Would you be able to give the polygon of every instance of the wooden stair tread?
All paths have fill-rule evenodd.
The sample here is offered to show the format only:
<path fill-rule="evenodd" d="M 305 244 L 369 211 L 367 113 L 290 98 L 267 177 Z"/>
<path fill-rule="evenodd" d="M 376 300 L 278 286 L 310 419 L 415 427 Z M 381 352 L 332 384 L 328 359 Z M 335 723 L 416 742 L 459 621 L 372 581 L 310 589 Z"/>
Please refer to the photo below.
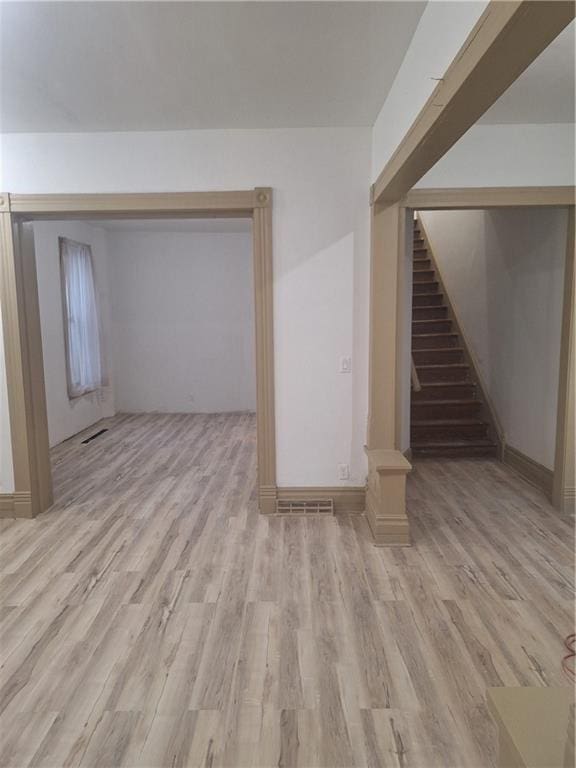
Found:
<path fill-rule="evenodd" d="M 443 441 L 438 439 L 432 440 L 411 441 L 411 449 L 438 448 L 463 448 L 474 447 L 497 448 L 496 444 L 487 438 L 474 438 L 470 440 L 464 440 L 462 439 L 456 440 L 449 438 Z"/>
<path fill-rule="evenodd" d="M 423 389 L 427 388 L 450 387 L 458 387 L 462 386 L 462 382 L 447 381 L 445 382 L 421 382 L 421 388 Z M 474 384 L 468 381 L 467 386 L 471 386 Z"/>
<path fill-rule="evenodd" d="M 412 402 L 412 406 L 416 405 L 431 406 L 435 406 L 468 405 L 480 405 L 482 404 L 480 400 L 476 399 L 462 398 L 464 399 L 448 399 L 444 400 L 440 399 L 435 400 L 433 399 L 427 400 L 423 399 Z M 454 384 L 454 382 L 449 382 L 450 384 Z M 424 383 L 421 387 L 425 387 Z"/>
<path fill-rule="evenodd" d="M 453 332 L 441 332 L 431 333 L 433 334 L 427 333 L 413 333 L 412 336 L 421 338 L 426 337 L 426 338 L 439 337 L 458 337 L 458 334 Z"/>
<path fill-rule="evenodd" d="M 426 354 L 433 353 L 442 352 L 440 353 L 449 352 L 464 352 L 464 347 L 441 347 L 440 348 L 432 347 L 420 350 L 415 349 L 412 351 L 418 353 L 425 352 Z"/>
<path fill-rule="evenodd" d="M 452 321 L 448 318 L 434 318 L 436 319 L 416 320 L 412 320 L 413 330 L 424 330 L 424 331 L 440 333 L 449 331 Z"/>
<path fill-rule="evenodd" d="M 440 368 L 444 369 L 449 368 L 469 368 L 469 365 L 466 363 L 429 363 L 424 364 L 415 364 L 416 370 L 425 369 Z M 447 348 L 450 349 L 455 349 L 453 348 Z"/>
<path fill-rule="evenodd" d="M 412 420 L 411 425 L 415 427 L 428 426 L 474 426 L 485 425 L 485 422 L 481 419 L 468 418 L 450 419 L 442 418 L 444 419 L 430 419 L 426 420 L 424 419 Z"/>

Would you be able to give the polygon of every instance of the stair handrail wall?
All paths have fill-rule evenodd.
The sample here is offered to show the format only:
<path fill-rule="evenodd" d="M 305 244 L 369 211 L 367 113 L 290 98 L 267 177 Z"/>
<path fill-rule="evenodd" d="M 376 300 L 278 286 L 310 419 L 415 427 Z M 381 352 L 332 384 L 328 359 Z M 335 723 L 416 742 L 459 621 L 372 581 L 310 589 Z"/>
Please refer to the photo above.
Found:
<path fill-rule="evenodd" d="M 413 390 L 417 392 L 421 391 L 421 386 L 419 378 L 415 364 L 413 356 L 411 356 L 411 385 Z"/>
<path fill-rule="evenodd" d="M 473 353 L 469 342 L 463 330 L 454 306 L 446 289 L 446 285 L 440 268 L 436 259 L 420 213 L 416 211 L 416 218 L 428 255 L 435 270 L 440 290 L 444 295 L 448 312 L 448 316 L 452 321 L 463 342 L 465 359 L 473 372 L 475 383 L 480 391 L 483 404 L 487 412 L 486 416 L 492 436 L 497 444 L 499 460 L 503 461 L 506 444 L 505 433 L 499 420 L 493 403 L 488 394 L 487 387 L 481 374 L 479 365 Z"/>

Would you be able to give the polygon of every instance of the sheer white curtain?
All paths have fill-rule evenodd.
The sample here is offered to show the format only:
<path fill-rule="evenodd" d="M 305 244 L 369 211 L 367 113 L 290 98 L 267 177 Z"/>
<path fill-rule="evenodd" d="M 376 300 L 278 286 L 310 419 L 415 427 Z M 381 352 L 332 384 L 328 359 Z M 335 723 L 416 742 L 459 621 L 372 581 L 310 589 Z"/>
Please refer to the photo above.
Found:
<path fill-rule="evenodd" d="M 75 398 L 92 391 L 98 390 L 103 384 L 103 374 L 99 319 L 91 249 L 89 245 L 80 243 L 64 238 L 59 238 L 64 314 L 67 366 L 68 394 L 70 398 Z"/>

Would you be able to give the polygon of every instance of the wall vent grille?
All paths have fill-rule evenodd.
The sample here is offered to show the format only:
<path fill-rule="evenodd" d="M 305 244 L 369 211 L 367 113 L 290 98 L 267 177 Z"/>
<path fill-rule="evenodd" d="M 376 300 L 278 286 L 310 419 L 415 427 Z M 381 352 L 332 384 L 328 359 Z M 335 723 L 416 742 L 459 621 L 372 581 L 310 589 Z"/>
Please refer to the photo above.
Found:
<path fill-rule="evenodd" d="M 278 499 L 276 503 L 276 510 L 278 514 L 306 515 L 313 514 L 328 514 L 330 515 L 334 513 L 334 505 L 332 499 L 302 500 Z"/>
<path fill-rule="evenodd" d="M 106 428 L 100 430 L 86 439 L 80 442 L 83 444 L 87 444 L 89 443 L 101 435 L 107 432 L 109 430 Z"/>

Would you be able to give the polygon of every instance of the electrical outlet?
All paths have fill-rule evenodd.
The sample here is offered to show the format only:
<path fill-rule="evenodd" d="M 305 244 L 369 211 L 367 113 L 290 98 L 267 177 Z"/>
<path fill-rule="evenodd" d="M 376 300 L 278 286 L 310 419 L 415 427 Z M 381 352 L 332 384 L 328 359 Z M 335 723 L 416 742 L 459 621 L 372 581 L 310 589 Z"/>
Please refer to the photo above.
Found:
<path fill-rule="evenodd" d="M 340 480 L 348 480 L 350 476 L 350 469 L 348 464 L 339 464 L 338 467 L 338 475 Z"/>
<path fill-rule="evenodd" d="M 352 368 L 352 364 L 351 357 L 345 356 L 340 358 L 340 373 L 350 373 Z"/>

